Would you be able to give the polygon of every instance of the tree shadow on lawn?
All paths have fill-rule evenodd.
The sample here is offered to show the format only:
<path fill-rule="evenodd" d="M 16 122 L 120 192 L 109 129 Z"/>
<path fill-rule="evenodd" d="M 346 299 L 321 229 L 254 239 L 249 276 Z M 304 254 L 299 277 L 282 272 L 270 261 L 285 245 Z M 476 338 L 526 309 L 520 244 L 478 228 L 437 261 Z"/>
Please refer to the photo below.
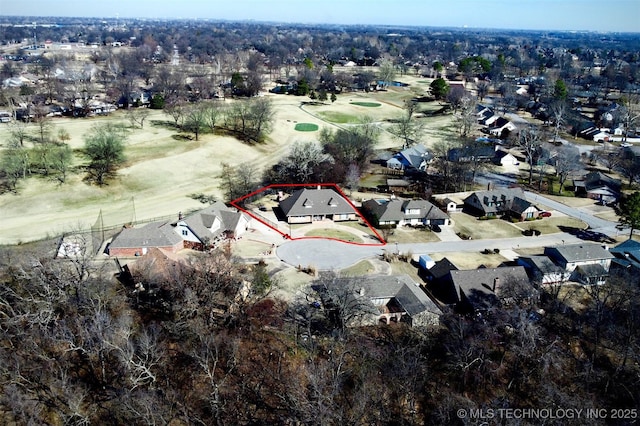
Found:
<path fill-rule="evenodd" d="M 178 126 L 175 122 L 167 120 L 152 120 L 150 121 L 153 126 L 166 128 L 172 130 L 177 130 L 177 131 L 181 130 L 180 126 Z"/>

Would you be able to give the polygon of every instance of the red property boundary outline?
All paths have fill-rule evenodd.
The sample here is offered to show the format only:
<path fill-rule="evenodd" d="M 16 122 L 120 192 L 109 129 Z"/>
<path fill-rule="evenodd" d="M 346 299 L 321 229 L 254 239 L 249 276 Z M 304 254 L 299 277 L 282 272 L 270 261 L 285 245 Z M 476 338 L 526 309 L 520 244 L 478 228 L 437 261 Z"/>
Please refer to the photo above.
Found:
<path fill-rule="evenodd" d="M 293 240 L 316 239 L 326 239 L 359 246 L 383 246 L 387 244 L 384 239 L 366 219 L 361 215 L 359 211 L 351 201 L 335 183 L 320 183 L 316 184 L 270 184 L 230 202 L 231 205 L 239 210 L 272 229 L 281 235 L 286 239 Z M 320 187 L 333 189 L 349 204 L 356 214 L 358 218 L 362 220 L 374 234 L 380 242 L 376 243 L 362 243 L 347 241 L 338 238 L 314 236 L 306 236 L 294 238 L 290 235 L 285 233 L 274 227 L 258 216 L 239 205 L 242 201 L 248 198 L 271 189 L 282 188 L 317 188 Z"/>

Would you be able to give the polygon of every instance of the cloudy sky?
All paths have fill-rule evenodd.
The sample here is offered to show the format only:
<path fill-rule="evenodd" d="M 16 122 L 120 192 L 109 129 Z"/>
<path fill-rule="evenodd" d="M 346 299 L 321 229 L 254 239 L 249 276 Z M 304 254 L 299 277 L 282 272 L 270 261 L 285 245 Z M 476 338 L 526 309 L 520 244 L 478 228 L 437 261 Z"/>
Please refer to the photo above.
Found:
<path fill-rule="evenodd" d="M 578 30 L 640 32 L 640 0 L 305 0 L 106 0 L 99 1 L 73 0 L 0 0 L 0 15 L 107 17 L 174 18 L 201 18 L 309 23 L 443 26 L 487 28 Z"/>

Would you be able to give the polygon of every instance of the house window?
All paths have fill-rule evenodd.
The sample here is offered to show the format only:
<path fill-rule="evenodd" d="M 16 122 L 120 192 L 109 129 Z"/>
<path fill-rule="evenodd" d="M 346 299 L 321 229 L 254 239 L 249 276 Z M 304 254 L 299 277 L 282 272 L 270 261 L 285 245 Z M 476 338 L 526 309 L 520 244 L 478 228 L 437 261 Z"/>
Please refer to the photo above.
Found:
<path fill-rule="evenodd" d="M 183 236 L 188 236 L 188 231 L 186 230 L 182 230 L 181 232 Z"/>

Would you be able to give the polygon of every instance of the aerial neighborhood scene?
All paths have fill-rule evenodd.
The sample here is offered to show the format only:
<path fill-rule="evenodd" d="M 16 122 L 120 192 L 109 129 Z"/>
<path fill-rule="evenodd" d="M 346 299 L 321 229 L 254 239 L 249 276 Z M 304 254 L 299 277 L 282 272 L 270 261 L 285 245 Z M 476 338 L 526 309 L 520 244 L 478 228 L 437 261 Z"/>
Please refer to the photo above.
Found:
<path fill-rule="evenodd" d="M 452 2 L 268 1 L 207 2 L 121 1 L 79 5 L 73 1 L 0 2 L 0 425 L 632 425 L 640 419 L 640 2 L 591 0 Z"/>

